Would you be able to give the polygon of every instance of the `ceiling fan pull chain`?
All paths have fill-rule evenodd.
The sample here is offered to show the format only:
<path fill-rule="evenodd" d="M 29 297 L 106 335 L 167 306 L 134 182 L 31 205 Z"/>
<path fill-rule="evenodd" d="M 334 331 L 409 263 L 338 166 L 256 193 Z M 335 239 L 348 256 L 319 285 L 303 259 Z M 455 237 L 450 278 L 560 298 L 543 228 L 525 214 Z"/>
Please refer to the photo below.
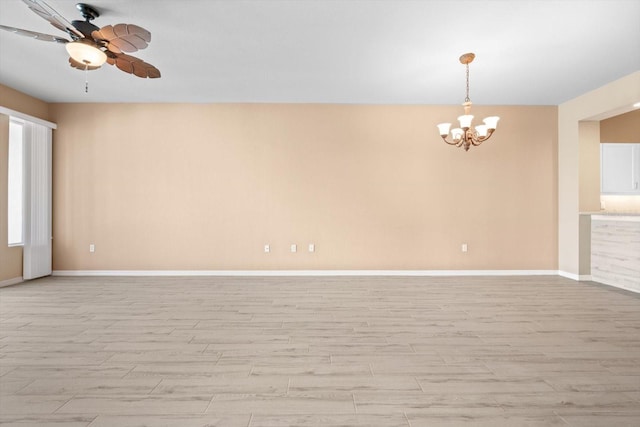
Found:
<path fill-rule="evenodd" d="M 89 94 L 88 93 L 88 89 L 89 87 L 88 80 L 88 64 L 85 64 L 85 93 Z"/>

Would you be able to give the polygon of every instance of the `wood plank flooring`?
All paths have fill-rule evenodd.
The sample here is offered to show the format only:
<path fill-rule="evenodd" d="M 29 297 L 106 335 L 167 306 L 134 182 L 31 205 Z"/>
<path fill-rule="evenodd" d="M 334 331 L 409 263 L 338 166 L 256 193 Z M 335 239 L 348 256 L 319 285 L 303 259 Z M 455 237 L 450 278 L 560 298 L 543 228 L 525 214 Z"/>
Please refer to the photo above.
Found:
<path fill-rule="evenodd" d="M 294 277 L 84 278 L 52 277 L 0 289 L 0 424 L 4 426 L 183 426 L 387 426 L 640 426 L 640 296 L 609 287 L 551 276 L 519 277 Z"/>

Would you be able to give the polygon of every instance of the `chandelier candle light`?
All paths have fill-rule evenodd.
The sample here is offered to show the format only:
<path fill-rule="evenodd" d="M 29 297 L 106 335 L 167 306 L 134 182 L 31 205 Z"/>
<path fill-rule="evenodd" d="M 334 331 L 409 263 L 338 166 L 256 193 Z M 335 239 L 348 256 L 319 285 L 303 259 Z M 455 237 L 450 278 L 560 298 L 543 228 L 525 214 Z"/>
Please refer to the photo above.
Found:
<path fill-rule="evenodd" d="M 457 117 L 461 127 L 451 129 L 451 141 L 447 140 L 449 132 L 452 123 L 442 123 L 437 125 L 440 135 L 447 144 L 465 148 L 467 152 L 471 145 L 478 146 L 491 137 L 496 128 L 499 117 L 495 116 L 488 117 L 483 120 L 484 124 L 475 126 L 475 130 L 471 130 L 471 124 L 474 116 L 469 114 L 472 103 L 469 97 L 469 65 L 475 58 L 475 53 L 465 53 L 460 58 L 460 62 L 466 66 L 466 96 L 463 104 L 464 110 L 464 115 Z"/>

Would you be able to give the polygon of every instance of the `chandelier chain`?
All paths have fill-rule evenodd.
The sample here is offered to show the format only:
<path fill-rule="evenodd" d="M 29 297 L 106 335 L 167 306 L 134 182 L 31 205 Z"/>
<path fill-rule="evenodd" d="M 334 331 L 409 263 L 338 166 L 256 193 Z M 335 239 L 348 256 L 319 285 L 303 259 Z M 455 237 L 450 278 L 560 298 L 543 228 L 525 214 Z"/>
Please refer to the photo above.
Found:
<path fill-rule="evenodd" d="M 469 65 L 467 62 L 466 67 L 466 93 L 465 102 L 470 102 L 469 91 Z"/>

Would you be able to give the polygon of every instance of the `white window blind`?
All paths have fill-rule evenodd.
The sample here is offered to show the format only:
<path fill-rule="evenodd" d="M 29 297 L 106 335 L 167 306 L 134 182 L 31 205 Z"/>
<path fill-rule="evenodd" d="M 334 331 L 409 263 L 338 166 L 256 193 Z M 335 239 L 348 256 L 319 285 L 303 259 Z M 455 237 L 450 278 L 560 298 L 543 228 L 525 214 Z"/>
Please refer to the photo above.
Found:
<path fill-rule="evenodd" d="M 24 190 L 24 155 L 23 132 L 23 122 L 12 118 L 9 123 L 8 167 L 8 246 L 17 246 L 23 244 Z"/>
<path fill-rule="evenodd" d="M 52 201 L 51 197 L 52 157 L 52 132 L 50 128 L 35 123 L 24 122 L 25 164 L 25 193 L 23 269 L 23 278 L 26 280 L 44 276 L 51 274 L 52 263 L 51 232 L 52 234 L 51 213 Z"/>

